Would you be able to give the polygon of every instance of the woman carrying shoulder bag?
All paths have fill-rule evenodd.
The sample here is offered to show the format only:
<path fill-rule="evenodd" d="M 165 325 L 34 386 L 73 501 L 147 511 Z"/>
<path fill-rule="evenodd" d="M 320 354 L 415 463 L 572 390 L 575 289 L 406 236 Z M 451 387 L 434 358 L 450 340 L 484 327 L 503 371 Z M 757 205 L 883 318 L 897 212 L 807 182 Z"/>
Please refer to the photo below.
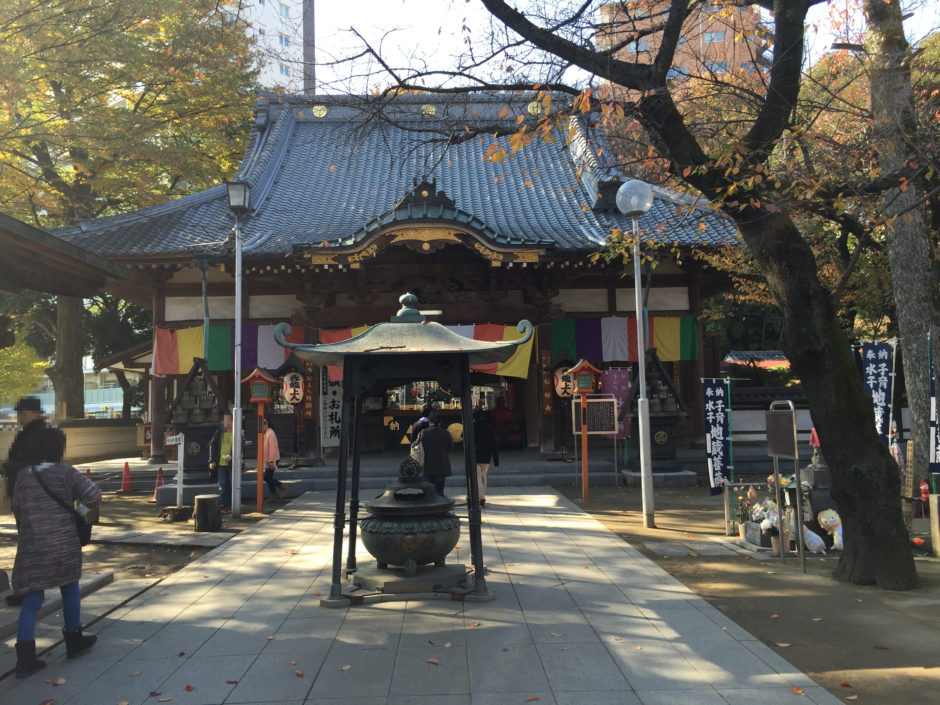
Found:
<path fill-rule="evenodd" d="M 18 541 L 12 579 L 13 594 L 24 597 L 18 621 L 16 649 L 17 659 L 15 675 L 19 678 L 26 677 L 47 665 L 36 656 L 35 627 L 46 589 L 59 588 L 63 599 L 64 631 L 67 658 L 75 658 L 96 642 L 95 635 L 84 635 L 80 617 L 81 596 L 78 583 L 82 570 L 82 553 L 74 514 L 63 507 L 60 501 L 71 507 L 76 500 L 89 509 L 96 507 L 101 500 L 101 491 L 94 483 L 72 466 L 62 462 L 65 448 L 65 436 L 59 429 L 46 427 L 31 446 L 28 456 L 29 466 L 20 471 L 13 495 L 12 507 L 18 523 Z"/>

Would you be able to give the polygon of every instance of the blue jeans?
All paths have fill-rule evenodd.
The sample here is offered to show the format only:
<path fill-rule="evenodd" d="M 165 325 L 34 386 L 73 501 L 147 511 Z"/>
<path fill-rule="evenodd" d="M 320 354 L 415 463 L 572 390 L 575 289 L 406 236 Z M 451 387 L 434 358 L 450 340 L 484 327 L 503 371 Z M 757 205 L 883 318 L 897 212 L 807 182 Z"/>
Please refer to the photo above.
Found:
<path fill-rule="evenodd" d="M 229 465 L 220 465 L 218 467 L 218 482 L 221 507 L 226 508 L 230 507 L 232 503 L 232 486 L 231 482 L 232 478 L 231 472 L 233 468 Z"/>
<path fill-rule="evenodd" d="M 439 495 L 444 496 L 444 488 L 446 479 L 446 475 L 424 475 L 423 479 L 428 482 L 432 483 L 435 487 Z"/>
<path fill-rule="evenodd" d="M 35 637 L 35 628 L 37 617 L 44 600 L 44 591 L 38 590 L 25 594 L 18 620 L 17 641 L 33 641 Z M 63 612 L 66 631 L 76 631 L 82 627 L 80 616 L 81 595 L 78 582 L 74 582 L 59 587 L 63 603 Z"/>

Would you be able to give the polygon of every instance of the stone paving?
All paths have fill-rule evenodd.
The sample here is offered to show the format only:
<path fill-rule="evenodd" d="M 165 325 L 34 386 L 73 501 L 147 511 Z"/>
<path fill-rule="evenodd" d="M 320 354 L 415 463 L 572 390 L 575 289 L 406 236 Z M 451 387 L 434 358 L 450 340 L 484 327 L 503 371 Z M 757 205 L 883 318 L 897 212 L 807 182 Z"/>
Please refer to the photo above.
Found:
<path fill-rule="evenodd" d="M 320 599 L 330 593 L 333 493 L 307 493 L 154 586 L 110 584 L 83 602 L 84 619 L 99 636 L 98 646 L 78 660 L 66 661 L 61 644 L 45 656 L 50 666 L 28 679 L 0 679 L 0 702 L 81 705 L 184 703 L 191 705 L 274 703 L 281 705 L 501 705 L 536 702 L 540 705 L 787 705 L 834 705 L 838 700 L 570 502 L 546 487 L 490 489 L 483 527 L 484 554 L 493 601 L 476 603 L 439 599 L 386 602 L 333 609 L 321 608 Z M 735 550 L 722 543 L 661 543 L 653 550 L 684 551 Z M 41 648 L 54 643 L 61 614 L 46 617 L 37 637 Z M 447 562 L 469 563 L 467 533 Z M 0 663 L 3 673 L 12 667 L 12 638 L 7 638 Z M 360 565 L 371 558 L 360 549 Z"/>

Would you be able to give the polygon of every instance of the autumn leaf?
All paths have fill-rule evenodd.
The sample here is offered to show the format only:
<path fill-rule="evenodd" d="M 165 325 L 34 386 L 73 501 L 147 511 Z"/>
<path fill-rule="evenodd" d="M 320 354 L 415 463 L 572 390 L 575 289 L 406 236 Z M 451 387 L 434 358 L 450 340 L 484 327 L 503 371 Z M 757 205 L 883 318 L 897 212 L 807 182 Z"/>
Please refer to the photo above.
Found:
<path fill-rule="evenodd" d="M 348 671 L 350 670 L 352 666 L 348 664 L 343 666 L 342 666 L 340 670 L 344 671 Z"/>
<path fill-rule="evenodd" d="M 850 683 L 846 682 L 842 682 L 841 681 L 840 686 L 846 688 L 850 688 L 852 687 Z"/>
<path fill-rule="evenodd" d="M 538 696 L 530 696 L 526 698 L 526 702 L 530 702 L 537 701 L 540 699 Z"/>
<path fill-rule="evenodd" d="M 857 700 L 858 696 L 856 695 L 852 695 L 844 697 L 846 700 L 853 701 Z"/>
<path fill-rule="evenodd" d="M 875 648 L 881 650 L 888 650 L 888 648 L 887 646 L 878 644 L 880 645 L 875 645 L 874 649 Z"/>
<path fill-rule="evenodd" d="M 775 645 L 781 648 L 787 648 L 791 646 L 791 644 L 789 643 L 778 643 L 780 642 L 774 644 L 777 644 Z"/>
<path fill-rule="evenodd" d="M 188 692 L 191 692 L 195 690 L 195 687 L 191 685 L 187 684 L 184 689 Z"/>
<path fill-rule="evenodd" d="M 46 679 L 45 682 L 55 687 L 58 687 L 66 683 L 66 679 L 61 677 L 53 680 L 49 679 Z"/>
<path fill-rule="evenodd" d="M 473 628 L 479 627 L 480 626 L 480 622 L 473 622 L 469 625 Z"/>
<path fill-rule="evenodd" d="M 438 660 L 432 658 L 428 658 L 430 659 L 427 659 L 427 663 L 434 665 L 438 665 L 439 664 Z"/>
<path fill-rule="evenodd" d="M 300 678 L 304 676 L 304 674 L 302 671 L 298 670 L 296 672 L 295 670 L 295 675 Z"/>
<path fill-rule="evenodd" d="M 232 679 L 228 679 L 224 682 L 227 684 L 236 684 L 240 681 Z"/>
<path fill-rule="evenodd" d="M 331 172 L 335 170 L 335 165 L 330 165 L 329 170 Z"/>
<path fill-rule="evenodd" d="M 777 614 L 772 614 L 770 617 L 770 619 L 774 620 L 779 618 L 779 615 Z"/>
<path fill-rule="evenodd" d="M 795 694 L 800 695 L 805 697 L 805 693 L 802 690 L 802 689 L 797 686 L 791 686 L 791 691 Z"/>

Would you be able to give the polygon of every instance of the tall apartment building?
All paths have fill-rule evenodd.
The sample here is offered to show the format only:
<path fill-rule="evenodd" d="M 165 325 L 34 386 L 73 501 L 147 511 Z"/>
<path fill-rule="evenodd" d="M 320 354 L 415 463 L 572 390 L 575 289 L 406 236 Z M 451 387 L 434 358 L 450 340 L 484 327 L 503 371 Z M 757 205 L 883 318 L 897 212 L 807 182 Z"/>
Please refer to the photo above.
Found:
<path fill-rule="evenodd" d="M 770 36 L 762 24 L 759 10 L 752 7 L 725 7 L 719 0 L 702 5 L 698 10 L 689 16 L 683 26 L 673 63 L 668 75 L 671 80 L 689 77 L 714 77 L 720 79 L 722 75 L 738 71 L 753 72 L 766 63 L 766 54 L 770 46 Z M 668 0 L 639 0 L 628 2 L 624 1 L 607 3 L 601 9 L 602 24 L 599 28 L 598 37 L 603 46 L 623 45 L 618 58 L 642 62 L 652 62 L 661 43 L 661 32 L 646 33 L 652 28 L 664 24 L 671 4 Z"/>
<path fill-rule="evenodd" d="M 313 92 L 313 0 L 234 0 L 228 3 L 230 12 L 236 8 L 241 19 L 245 20 L 258 40 L 256 49 L 262 66 L 258 81 L 262 88 L 282 88 L 289 93 Z M 305 42 L 305 36 L 311 37 Z M 305 66 L 308 74 L 305 78 Z"/>

